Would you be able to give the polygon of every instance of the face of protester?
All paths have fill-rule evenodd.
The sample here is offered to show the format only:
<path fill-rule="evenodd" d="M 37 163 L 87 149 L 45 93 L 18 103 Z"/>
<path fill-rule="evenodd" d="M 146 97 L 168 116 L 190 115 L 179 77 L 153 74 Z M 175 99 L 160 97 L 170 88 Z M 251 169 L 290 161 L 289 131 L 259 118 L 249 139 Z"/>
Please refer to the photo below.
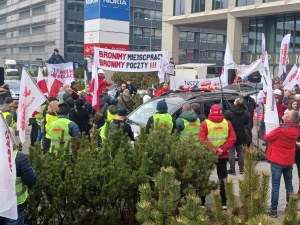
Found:
<path fill-rule="evenodd" d="M 298 103 L 297 102 L 293 102 L 292 104 L 292 108 L 293 110 L 297 110 L 298 108 Z"/>
<path fill-rule="evenodd" d="M 86 84 L 85 87 L 85 89 L 89 88 L 89 84 Z"/>
<path fill-rule="evenodd" d="M 59 55 L 59 52 L 54 51 L 55 56 Z"/>
<path fill-rule="evenodd" d="M 122 90 L 125 90 L 126 89 L 126 85 L 124 84 L 122 84 L 121 87 Z"/>
<path fill-rule="evenodd" d="M 128 80 L 127 83 L 128 84 L 130 85 L 132 82 L 131 80 Z"/>
<path fill-rule="evenodd" d="M 118 90 L 118 86 L 114 86 L 114 90 Z"/>
<path fill-rule="evenodd" d="M 164 84 L 163 87 L 166 89 L 168 89 L 168 84 Z"/>
<path fill-rule="evenodd" d="M 285 99 L 286 98 L 289 98 L 291 94 L 290 91 L 286 91 L 284 94 Z"/>
<path fill-rule="evenodd" d="M 104 77 L 104 74 L 102 73 L 98 73 L 99 78 L 100 77 Z"/>
<path fill-rule="evenodd" d="M 288 111 L 290 112 L 285 113 L 282 118 L 283 121 L 286 122 L 290 122 L 292 117 L 291 116 L 292 111 Z"/>

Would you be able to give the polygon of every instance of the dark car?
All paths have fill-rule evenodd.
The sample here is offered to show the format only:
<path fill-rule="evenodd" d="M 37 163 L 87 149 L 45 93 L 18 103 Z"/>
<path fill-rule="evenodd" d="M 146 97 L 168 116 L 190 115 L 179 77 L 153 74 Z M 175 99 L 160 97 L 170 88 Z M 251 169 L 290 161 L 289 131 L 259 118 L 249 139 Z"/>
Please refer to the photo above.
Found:
<path fill-rule="evenodd" d="M 140 126 L 146 126 L 149 117 L 156 113 L 156 106 L 158 101 L 165 99 L 168 106 L 168 111 L 175 119 L 178 118 L 181 113 L 182 106 L 186 103 L 199 103 L 201 107 L 201 113 L 208 117 L 211 106 L 215 104 L 222 104 L 223 109 L 226 110 L 226 105 L 228 106 L 232 105 L 235 99 L 241 96 L 249 96 L 258 93 L 258 90 L 260 87 L 256 90 L 255 86 L 249 85 L 243 85 L 243 87 L 236 85 L 230 85 L 222 90 L 218 90 L 211 92 L 191 92 L 167 93 L 151 100 L 142 105 L 135 110 L 128 116 L 128 120 L 134 132 L 136 137 L 140 131 Z"/>

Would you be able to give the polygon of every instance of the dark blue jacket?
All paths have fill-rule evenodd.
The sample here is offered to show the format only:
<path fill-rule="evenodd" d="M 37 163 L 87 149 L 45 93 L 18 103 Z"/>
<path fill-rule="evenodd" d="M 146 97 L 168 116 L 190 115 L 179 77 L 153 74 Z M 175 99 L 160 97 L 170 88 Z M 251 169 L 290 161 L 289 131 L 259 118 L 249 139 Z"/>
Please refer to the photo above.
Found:
<path fill-rule="evenodd" d="M 53 53 L 51 57 L 45 62 L 51 64 L 56 64 L 67 63 L 68 61 L 64 59 L 61 55 L 57 55 L 57 56 Z"/>
<path fill-rule="evenodd" d="M 33 168 L 32 167 L 28 158 L 23 152 L 18 152 L 15 160 L 16 166 L 16 171 L 17 177 L 21 177 L 21 179 L 25 185 L 29 188 L 35 185 L 37 180 L 37 176 Z M 19 205 L 18 206 L 18 210 L 24 210 L 26 207 L 27 202 L 24 203 Z"/>

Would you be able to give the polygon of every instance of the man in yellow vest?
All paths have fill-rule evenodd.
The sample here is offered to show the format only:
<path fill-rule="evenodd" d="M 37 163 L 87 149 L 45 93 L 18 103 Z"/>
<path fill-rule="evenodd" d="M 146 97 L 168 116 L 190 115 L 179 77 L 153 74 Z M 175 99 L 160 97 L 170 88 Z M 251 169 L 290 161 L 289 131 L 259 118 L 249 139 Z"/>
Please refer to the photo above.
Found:
<path fill-rule="evenodd" d="M 189 103 L 185 103 L 182 108 L 182 112 L 176 120 L 176 127 L 178 131 L 180 134 L 179 138 L 182 140 L 186 139 L 187 137 L 192 136 L 196 141 L 196 143 L 199 143 L 200 122 L 200 121 L 198 118 L 196 113 L 192 111 L 191 106 Z"/>
<path fill-rule="evenodd" d="M 68 154 L 72 156 L 72 151 L 70 147 L 71 145 L 69 142 L 72 138 L 77 139 L 79 132 L 80 132 L 77 124 L 69 119 L 68 114 L 69 116 L 69 109 L 65 103 L 59 105 L 59 109 L 58 111 L 59 119 L 51 123 L 50 128 L 48 133 L 49 133 L 51 141 L 50 150 L 49 152 L 57 155 L 60 147 L 60 140 L 62 132 L 63 131 L 64 131 L 64 135 L 63 139 L 65 143 L 64 146 L 64 154 L 70 153 Z"/>
<path fill-rule="evenodd" d="M 158 112 L 156 113 L 148 119 L 146 126 L 146 133 L 150 133 L 150 129 L 167 128 L 169 134 L 173 133 L 176 128 L 176 123 L 174 119 L 168 112 L 168 107 L 166 101 L 165 103 L 165 99 L 158 101 L 156 109 Z"/>
<path fill-rule="evenodd" d="M 236 135 L 232 126 L 232 124 L 223 117 L 221 107 L 215 104 L 211 107 L 210 112 L 208 119 L 201 123 L 201 127 L 199 135 L 201 142 L 208 142 L 211 144 L 219 158 L 217 164 L 217 174 L 220 181 L 220 192 L 223 208 L 225 211 L 227 208 L 227 203 L 226 199 L 224 181 L 227 177 L 227 170 L 228 152 L 234 144 L 236 140 Z"/>
<path fill-rule="evenodd" d="M 32 167 L 28 158 L 25 154 L 16 150 L 15 149 L 14 154 L 16 166 L 16 188 L 17 202 L 18 216 L 17 220 L 14 220 L 6 218 L 0 217 L 0 224 L 15 225 L 24 225 L 25 216 L 24 211 L 26 207 L 27 203 L 28 193 L 28 188 L 29 188 L 35 185 L 37 180 L 37 176 L 33 168 Z"/>
<path fill-rule="evenodd" d="M 7 123 L 9 127 L 11 127 L 15 132 L 16 128 L 16 124 L 13 116 L 13 111 L 11 109 L 10 105 L 13 101 L 13 98 L 9 97 L 7 97 L 6 99 L 5 97 L 4 103 L 0 109 L 1 110 L 5 120 L 6 120 Z"/>

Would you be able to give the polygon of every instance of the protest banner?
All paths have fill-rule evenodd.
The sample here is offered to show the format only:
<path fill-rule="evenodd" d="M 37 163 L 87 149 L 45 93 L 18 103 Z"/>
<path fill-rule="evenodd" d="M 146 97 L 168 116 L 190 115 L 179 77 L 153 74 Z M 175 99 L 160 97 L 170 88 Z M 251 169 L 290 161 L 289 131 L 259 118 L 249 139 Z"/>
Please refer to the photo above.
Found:
<path fill-rule="evenodd" d="M 56 97 L 62 85 L 67 84 L 71 84 L 72 81 L 74 81 L 74 75 L 73 64 L 74 63 L 70 62 L 69 63 L 53 64 L 47 64 L 47 69 L 49 74 L 48 77 L 48 83 L 49 97 Z"/>
<path fill-rule="evenodd" d="M 195 79 L 183 78 L 172 76 L 170 76 L 170 88 L 171 90 L 175 90 L 179 88 L 182 84 L 183 85 L 185 89 L 190 89 L 196 86 L 197 86 L 197 88 L 204 90 L 211 90 L 218 89 L 222 86 L 220 86 L 220 81 L 219 77 L 214 78 L 202 79 Z"/>
<path fill-rule="evenodd" d="M 226 48 L 224 58 L 224 66 L 222 70 L 221 76 L 221 80 L 222 84 L 223 87 L 228 86 L 228 70 L 230 69 L 234 69 L 234 63 L 233 59 L 228 42 L 227 41 Z"/>
<path fill-rule="evenodd" d="M 285 80 L 286 76 L 287 63 L 288 59 L 289 46 L 290 42 L 291 34 L 286 34 L 288 35 L 285 35 L 283 39 L 282 38 L 280 53 L 280 58 L 279 62 L 278 75 L 281 79 L 281 80 Z"/>
<path fill-rule="evenodd" d="M 164 52 L 163 51 L 151 52 L 146 52 L 124 51 L 114 50 L 95 47 L 94 50 L 94 55 L 99 57 L 99 60 L 97 60 L 97 67 L 107 70 L 113 71 L 124 72 L 142 72 L 159 71 Z"/>
<path fill-rule="evenodd" d="M 234 62 L 234 67 L 237 71 L 236 70 L 237 75 L 243 79 L 244 79 L 244 77 L 248 76 L 254 72 L 256 71 L 260 71 L 261 69 L 261 59 L 259 59 L 255 61 L 249 65 L 239 65 L 235 63 Z"/>

